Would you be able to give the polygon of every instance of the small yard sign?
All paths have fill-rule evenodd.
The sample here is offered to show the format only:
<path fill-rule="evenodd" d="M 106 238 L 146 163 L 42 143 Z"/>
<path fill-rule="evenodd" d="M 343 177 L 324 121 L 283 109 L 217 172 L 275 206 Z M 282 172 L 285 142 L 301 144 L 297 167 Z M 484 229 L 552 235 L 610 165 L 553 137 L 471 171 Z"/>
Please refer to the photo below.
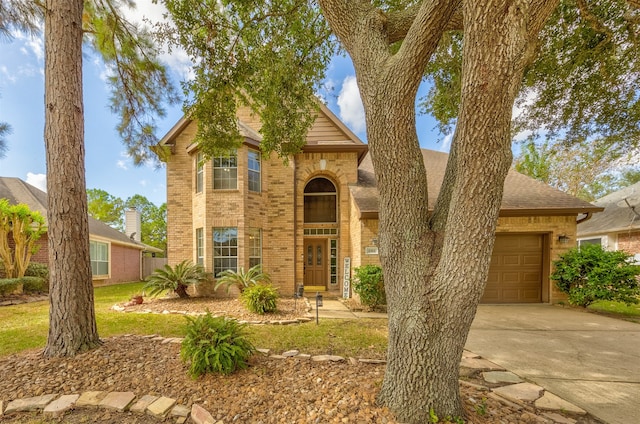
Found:
<path fill-rule="evenodd" d="M 343 286 L 343 298 L 348 299 L 346 298 L 350 298 L 350 257 L 345 257 L 344 260 Z"/>

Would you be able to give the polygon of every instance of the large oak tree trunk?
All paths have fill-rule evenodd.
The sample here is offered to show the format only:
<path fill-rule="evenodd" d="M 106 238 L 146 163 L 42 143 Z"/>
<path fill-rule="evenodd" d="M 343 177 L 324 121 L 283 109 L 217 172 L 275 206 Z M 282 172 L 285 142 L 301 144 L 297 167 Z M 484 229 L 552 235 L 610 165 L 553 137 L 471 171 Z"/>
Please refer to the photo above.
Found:
<path fill-rule="evenodd" d="M 48 356 L 71 356 L 99 345 L 94 309 L 92 278 L 90 263 L 86 188 L 84 166 L 84 123 L 82 89 L 82 30 L 83 0 L 47 0 L 45 15 L 45 136 L 47 167 L 48 211 L 48 240 L 50 275 L 50 325 L 47 343 L 44 354 Z"/>
<path fill-rule="evenodd" d="M 326 17 L 352 58 L 366 114 L 368 139 L 379 190 L 379 231 L 380 257 L 384 272 L 389 314 L 389 340 L 386 371 L 379 398 L 380 402 L 390 407 L 401 422 L 416 423 L 430 422 L 430 410 L 440 417 L 459 417 L 465 415 L 459 395 L 459 364 L 468 333 L 486 282 L 505 177 L 512 160 L 510 130 L 511 110 L 522 76 L 532 26 L 530 2 L 501 0 L 463 1 L 464 55 L 460 113 L 444 182 L 434 212 L 427 211 L 427 176 L 415 129 L 415 95 L 425 66 L 453 11 L 461 3 L 434 0 L 421 4 L 399 51 L 393 56 L 388 49 L 387 28 L 394 25 L 384 16 L 362 3 L 358 6 L 339 0 L 323 0 L 321 4 Z M 544 21 L 542 10 L 548 15 L 554 0 L 542 0 L 536 4 L 537 25 Z"/>

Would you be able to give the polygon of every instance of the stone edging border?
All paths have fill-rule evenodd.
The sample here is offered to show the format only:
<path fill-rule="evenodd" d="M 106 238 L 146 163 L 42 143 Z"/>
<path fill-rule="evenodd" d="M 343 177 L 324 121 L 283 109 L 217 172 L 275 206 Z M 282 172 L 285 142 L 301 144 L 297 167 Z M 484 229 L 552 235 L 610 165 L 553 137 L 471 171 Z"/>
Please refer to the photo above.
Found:
<path fill-rule="evenodd" d="M 260 325 L 286 325 L 299 324 L 313 321 L 314 319 L 310 312 L 312 309 L 307 298 L 303 298 L 305 302 L 306 316 L 288 320 L 238 320 L 239 324 Z M 207 312 L 193 312 L 174 310 L 164 310 L 161 312 L 157 312 L 150 309 L 138 310 L 128 310 L 124 307 L 116 304 L 109 308 L 117 312 L 127 313 L 150 314 L 175 314 L 193 316 L 205 315 Z M 225 315 L 217 315 L 212 312 L 212 317 L 226 317 Z M 227 317 L 230 318 L 237 319 L 232 317 Z"/>
<path fill-rule="evenodd" d="M 191 408 L 178 404 L 175 399 L 163 396 L 144 395 L 139 398 L 132 392 L 87 391 L 80 394 L 60 395 L 56 393 L 13 400 L 6 404 L 0 399 L 0 419 L 7 414 L 41 411 L 46 418 L 60 418 L 69 410 L 79 408 L 98 408 L 122 412 L 145 413 L 161 419 L 175 417 L 177 424 L 184 424 L 189 417 L 194 424 L 213 424 L 217 422 L 207 410 L 198 404 L 193 404 Z M 482 372 L 482 376 L 485 381 L 494 385 L 503 384 L 493 388 L 459 379 L 459 383 L 486 392 L 488 396 L 535 419 L 535 409 L 544 410 L 542 414 L 552 424 L 575 424 L 577 420 L 560 414 L 560 412 L 578 415 L 583 415 L 587 412 L 539 386 L 524 381 L 514 374 L 472 352 L 464 351 L 460 366 L 475 372 Z M 286 359 L 290 358 L 305 359 L 315 362 L 342 362 L 347 360 L 343 356 L 331 355 L 312 355 L 301 353 L 297 350 L 291 350 L 278 354 L 272 354 L 270 349 L 258 348 L 258 352 L 272 359 Z M 367 364 L 379 365 L 386 364 L 386 360 L 369 359 L 348 357 L 348 360 L 352 365 Z M 181 343 L 183 338 L 167 338 L 156 335 L 142 336 L 161 343 Z M 122 335 L 127 338 L 132 335 Z"/>

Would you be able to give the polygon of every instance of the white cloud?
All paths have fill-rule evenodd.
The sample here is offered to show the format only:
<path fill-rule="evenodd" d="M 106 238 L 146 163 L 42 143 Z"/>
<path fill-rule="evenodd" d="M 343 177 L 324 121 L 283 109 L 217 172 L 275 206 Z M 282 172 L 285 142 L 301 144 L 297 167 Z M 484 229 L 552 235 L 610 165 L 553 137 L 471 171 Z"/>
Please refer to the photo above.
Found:
<path fill-rule="evenodd" d="M 119 160 L 116 162 L 116 166 L 121 169 L 126 170 L 128 170 L 128 168 L 125 160 Z"/>
<path fill-rule="evenodd" d="M 450 133 L 445 136 L 441 142 L 442 143 L 439 149 L 440 152 L 447 152 L 447 154 L 450 150 L 451 144 L 453 139 L 454 133 Z"/>
<path fill-rule="evenodd" d="M 140 180 L 140 182 L 139 182 L 142 187 L 146 187 L 148 185 L 148 181 L 143 179 L 144 180 Z"/>
<path fill-rule="evenodd" d="M 364 108 L 360 96 L 357 83 L 355 76 L 348 76 L 343 80 L 342 88 L 338 96 L 337 103 L 340 109 L 340 118 L 356 133 L 364 131 L 366 127 Z"/>
<path fill-rule="evenodd" d="M 46 174 L 36 174 L 29 172 L 28 171 L 26 182 L 39 189 L 46 192 L 47 191 L 46 182 Z"/>

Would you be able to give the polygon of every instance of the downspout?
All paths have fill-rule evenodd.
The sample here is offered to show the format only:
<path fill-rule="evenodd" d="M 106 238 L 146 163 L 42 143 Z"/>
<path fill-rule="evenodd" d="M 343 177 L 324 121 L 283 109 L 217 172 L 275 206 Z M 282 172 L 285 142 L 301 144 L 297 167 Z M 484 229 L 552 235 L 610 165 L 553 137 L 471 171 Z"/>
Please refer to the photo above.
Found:
<path fill-rule="evenodd" d="M 587 212 L 585 216 L 581 218 L 579 218 L 576 222 L 576 224 L 580 224 L 587 221 L 592 218 L 593 214 L 592 212 Z"/>

